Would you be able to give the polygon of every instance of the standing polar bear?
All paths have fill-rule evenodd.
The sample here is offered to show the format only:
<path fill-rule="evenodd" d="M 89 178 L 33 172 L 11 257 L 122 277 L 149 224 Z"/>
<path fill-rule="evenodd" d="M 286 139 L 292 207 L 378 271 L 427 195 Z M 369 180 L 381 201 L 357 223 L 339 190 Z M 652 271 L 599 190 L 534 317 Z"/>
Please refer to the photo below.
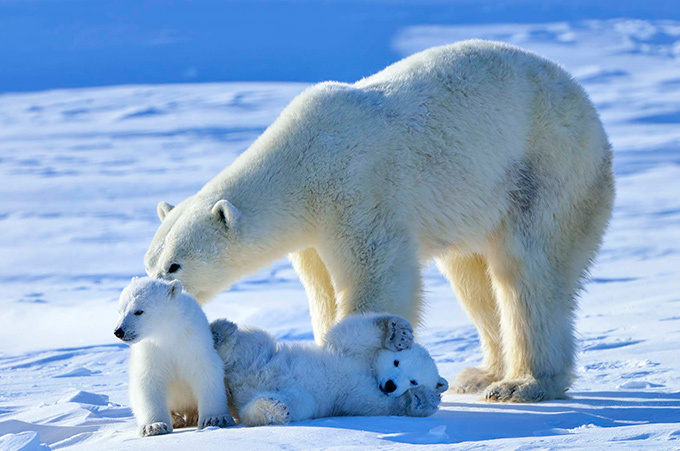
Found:
<path fill-rule="evenodd" d="M 157 208 L 162 222 L 144 259 L 148 275 L 179 280 L 203 304 L 239 279 L 289 253 L 308 294 L 315 338 L 320 343 L 332 324 L 354 312 L 391 312 L 417 324 L 422 314 L 422 262 L 434 258 L 478 330 L 484 354 L 483 366 L 464 370 L 455 383 L 460 392 L 484 391 L 488 400 L 528 402 L 562 396 L 570 383 L 575 355 L 574 316 L 577 296 L 611 215 L 614 193 L 611 149 L 597 113 L 582 88 L 563 69 L 541 57 L 506 44 L 474 40 L 422 51 L 354 84 L 328 82 L 315 85 L 299 95 L 248 149 L 197 193 L 174 207 L 162 201 Z"/>

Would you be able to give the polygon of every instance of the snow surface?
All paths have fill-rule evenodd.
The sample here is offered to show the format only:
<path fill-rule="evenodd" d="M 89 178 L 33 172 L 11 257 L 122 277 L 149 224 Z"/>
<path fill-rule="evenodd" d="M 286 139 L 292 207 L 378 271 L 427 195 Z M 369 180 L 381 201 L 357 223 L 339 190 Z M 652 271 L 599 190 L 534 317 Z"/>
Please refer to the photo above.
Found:
<path fill-rule="evenodd" d="M 158 224 L 154 206 L 160 199 L 175 203 L 193 193 L 239 155 L 305 85 L 300 83 L 234 83 L 121 86 L 0 95 L 0 304 L 0 449 L 41 449 L 41 442 L 55 449 L 210 449 L 395 448 L 427 444 L 427 449 L 480 448 L 507 449 L 581 448 L 680 449 L 680 25 L 678 21 L 606 19 L 555 23 L 405 26 L 391 37 L 393 53 L 403 56 L 433 45 L 474 37 L 505 40 L 536 51 L 565 65 L 584 85 L 599 109 L 615 149 L 618 193 L 613 221 L 582 300 L 578 326 L 581 344 L 577 379 L 567 400 L 524 405 L 484 403 L 475 395 L 445 394 L 441 410 L 430 418 L 326 418 L 281 427 L 181 430 L 168 436 L 138 439 L 127 398 L 127 347 L 113 338 L 118 293 L 132 276 L 144 274 L 142 257 Z M 288 261 L 281 261 L 244 280 L 205 307 L 209 318 L 226 317 L 243 324 L 265 327 L 282 340 L 309 341 L 312 337 L 305 294 Z M 428 317 L 418 338 L 434 355 L 443 375 L 451 381 L 462 368 L 479 364 L 481 356 L 476 332 L 455 301 L 450 287 L 432 266 L 426 270 Z"/>

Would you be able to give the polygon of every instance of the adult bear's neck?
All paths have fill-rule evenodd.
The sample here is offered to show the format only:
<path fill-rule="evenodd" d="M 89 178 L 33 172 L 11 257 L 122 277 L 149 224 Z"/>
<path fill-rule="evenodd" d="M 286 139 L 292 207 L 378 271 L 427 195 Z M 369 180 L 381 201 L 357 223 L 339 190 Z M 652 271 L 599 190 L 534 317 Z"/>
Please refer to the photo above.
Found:
<path fill-rule="evenodd" d="M 310 212 L 309 192 L 315 183 L 316 171 L 308 165 L 304 154 L 308 146 L 294 146 L 290 135 L 279 138 L 275 130 L 269 129 L 230 165 L 203 188 L 202 192 L 218 199 L 226 199 L 241 211 L 239 231 L 245 241 L 263 250 L 268 261 L 256 262 L 262 265 L 266 265 L 290 252 L 313 245 L 312 241 L 315 234 Z"/>

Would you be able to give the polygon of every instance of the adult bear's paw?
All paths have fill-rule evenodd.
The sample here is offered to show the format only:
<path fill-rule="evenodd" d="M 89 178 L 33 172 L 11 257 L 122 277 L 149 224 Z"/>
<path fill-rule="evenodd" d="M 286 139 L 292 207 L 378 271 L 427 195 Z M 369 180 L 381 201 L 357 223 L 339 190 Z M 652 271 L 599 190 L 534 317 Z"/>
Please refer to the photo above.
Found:
<path fill-rule="evenodd" d="M 402 317 L 396 316 L 391 316 L 386 319 L 386 332 L 384 344 L 385 348 L 392 351 L 400 351 L 411 348 L 413 341 L 413 329 L 410 323 Z"/>
<path fill-rule="evenodd" d="M 532 378 L 525 379 L 503 380 L 492 384 L 486 389 L 485 398 L 487 401 L 500 402 L 519 402 L 523 403 L 538 402 L 546 399 L 546 391 L 540 382 Z"/>
<path fill-rule="evenodd" d="M 470 393 L 479 393 L 501 378 L 482 368 L 470 367 L 462 370 L 457 377 L 452 387 L 453 391 L 463 394 Z"/>

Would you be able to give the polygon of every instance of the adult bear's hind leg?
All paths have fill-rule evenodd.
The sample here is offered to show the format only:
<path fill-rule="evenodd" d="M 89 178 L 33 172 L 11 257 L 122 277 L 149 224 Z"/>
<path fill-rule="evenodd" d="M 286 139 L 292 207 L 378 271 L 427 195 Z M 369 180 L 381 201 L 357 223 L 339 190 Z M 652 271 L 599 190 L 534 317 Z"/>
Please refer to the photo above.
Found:
<path fill-rule="evenodd" d="M 577 297 L 584 277 L 599 247 L 611 213 L 614 193 L 610 159 L 606 158 L 595 174 L 590 186 L 580 195 L 563 189 L 562 197 L 545 202 L 538 196 L 526 196 L 525 211 L 518 209 L 493 239 L 487 258 L 492 281 L 499 305 L 505 362 L 505 378 L 486 389 L 486 399 L 496 401 L 530 402 L 563 397 L 572 379 L 576 348 L 574 326 Z"/>
<path fill-rule="evenodd" d="M 519 246 L 506 242 L 493 252 L 489 259 L 492 281 L 498 298 L 505 363 L 504 379 L 487 387 L 485 398 L 491 401 L 535 402 L 547 399 L 563 397 L 572 377 L 575 352 L 574 317 L 578 280 L 570 280 L 569 275 L 561 273 L 539 246 L 517 252 Z"/>
<path fill-rule="evenodd" d="M 492 287 L 490 278 L 487 272 L 487 264 L 480 255 L 461 256 L 451 252 L 445 256 L 437 259 L 437 264 L 440 270 L 450 282 L 460 303 L 477 328 L 484 356 L 482 366 L 464 369 L 458 376 L 452 388 L 459 393 L 475 393 L 483 390 L 492 383 L 502 379 L 504 372 L 499 313 Z"/>

